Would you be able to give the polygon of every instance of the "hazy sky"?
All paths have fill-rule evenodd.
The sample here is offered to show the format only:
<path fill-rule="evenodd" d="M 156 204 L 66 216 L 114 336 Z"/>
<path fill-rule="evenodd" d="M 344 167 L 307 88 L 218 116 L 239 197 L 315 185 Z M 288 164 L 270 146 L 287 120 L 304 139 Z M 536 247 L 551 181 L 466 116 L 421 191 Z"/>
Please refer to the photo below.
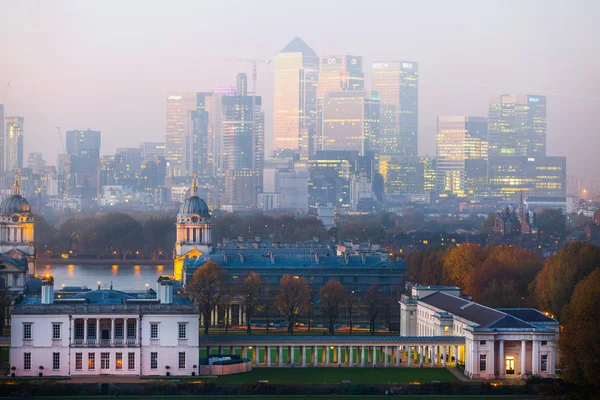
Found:
<path fill-rule="evenodd" d="M 165 91 L 207 91 L 218 85 L 235 84 L 235 73 L 250 70 L 246 64 L 227 62 L 230 57 L 272 57 L 295 36 L 300 36 L 321 56 L 329 53 L 364 55 L 368 83 L 371 61 L 412 60 L 420 62 L 419 143 L 421 154 L 435 154 L 436 117 L 440 115 L 486 115 L 489 95 L 507 93 L 543 94 L 548 97 L 548 155 L 567 155 L 569 173 L 600 180 L 600 4 L 598 0 L 409 1 L 259 0 L 122 1 L 118 0 L 80 1 L 38 1 L 0 0 L 0 103 L 5 103 L 6 115 L 25 116 L 25 152 L 41 151 L 52 165 L 62 149 L 55 129 L 96 129 L 102 132 L 103 154 L 110 154 L 118 147 L 136 146 L 142 141 L 164 141 Z M 272 67 L 260 66 L 258 92 L 265 98 L 269 144 L 272 133 Z M 4 99 L 8 81 L 11 87 Z"/>

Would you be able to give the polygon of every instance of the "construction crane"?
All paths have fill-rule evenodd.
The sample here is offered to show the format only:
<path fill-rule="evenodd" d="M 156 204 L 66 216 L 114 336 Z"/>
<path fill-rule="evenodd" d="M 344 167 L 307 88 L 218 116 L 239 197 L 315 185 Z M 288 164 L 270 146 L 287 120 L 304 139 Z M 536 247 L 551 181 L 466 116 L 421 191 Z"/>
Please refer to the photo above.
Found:
<path fill-rule="evenodd" d="M 59 137 L 62 146 L 63 152 L 64 155 L 66 152 L 65 144 L 64 143 L 61 130 L 60 127 L 57 127 L 57 133 Z"/>
<path fill-rule="evenodd" d="M 233 62 L 244 62 L 252 65 L 252 78 L 253 84 L 252 93 L 256 96 L 256 90 L 257 70 L 257 63 L 263 63 L 269 65 L 272 61 L 272 60 L 260 58 L 251 58 L 247 59 L 239 58 L 233 58 L 226 61 Z"/>

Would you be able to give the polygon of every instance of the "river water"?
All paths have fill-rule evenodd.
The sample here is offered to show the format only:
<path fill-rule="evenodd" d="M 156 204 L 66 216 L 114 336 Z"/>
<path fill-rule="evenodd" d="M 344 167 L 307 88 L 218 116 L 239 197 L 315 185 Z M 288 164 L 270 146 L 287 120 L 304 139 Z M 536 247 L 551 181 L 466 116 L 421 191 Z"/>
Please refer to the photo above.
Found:
<path fill-rule="evenodd" d="M 166 262 L 165 265 L 130 265 L 88 264 L 84 265 L 70 264 L 50 264 L 38 263 L 37 268 L 37 275 L 51 274 L 55 280 L 55 287 L 57 290 L 64 286 L 86 286 L 91 289 L 96 289 L 99 281 L 102 288 L 109 287 L 112 283 L 113 289 L 118 290 L 145 289 L 147 283 L 150 288 L 155 288 L 158 277 L 162 275 L 173 275 L 173 267 L 172 262 Z"/>

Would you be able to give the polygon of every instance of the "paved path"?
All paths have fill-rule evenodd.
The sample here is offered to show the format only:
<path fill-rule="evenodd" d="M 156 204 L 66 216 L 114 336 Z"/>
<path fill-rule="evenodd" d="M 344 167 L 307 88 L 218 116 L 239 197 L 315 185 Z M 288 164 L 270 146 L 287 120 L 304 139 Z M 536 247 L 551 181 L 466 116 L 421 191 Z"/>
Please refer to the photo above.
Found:
<path fill-rule="evenodd" d="M 468 378 L 457 368 L 453 366 L 451 367 L 447 367 L 446 369 L 452 373 L 455 377 L 462 381 L 467 382 L 472 382 L 474 381 Z"/>

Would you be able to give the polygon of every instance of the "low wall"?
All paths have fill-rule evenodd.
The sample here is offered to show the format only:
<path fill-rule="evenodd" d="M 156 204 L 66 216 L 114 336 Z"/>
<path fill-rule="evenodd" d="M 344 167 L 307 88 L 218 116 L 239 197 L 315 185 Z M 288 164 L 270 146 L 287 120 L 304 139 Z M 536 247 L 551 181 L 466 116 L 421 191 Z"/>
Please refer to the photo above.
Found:
<path fill-rule="evenodd" d="M 213 375 L 217 376 L 222 375 L 228 375 L 241 373 L 248 372 L 252 370 L 252 361 L 247 361 L 235 364 L 223 365 L 199 365 L 199 375 Z"/>

